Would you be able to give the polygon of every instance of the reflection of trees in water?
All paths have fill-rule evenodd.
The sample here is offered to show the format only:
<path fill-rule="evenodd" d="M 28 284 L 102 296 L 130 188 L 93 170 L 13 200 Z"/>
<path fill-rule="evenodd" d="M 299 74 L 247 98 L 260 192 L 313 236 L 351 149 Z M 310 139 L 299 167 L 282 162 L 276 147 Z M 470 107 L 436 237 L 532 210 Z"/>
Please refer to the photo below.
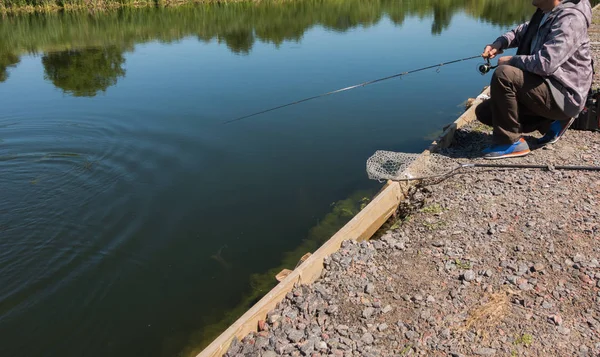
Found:
<path fill-rule="evenodd" d="M 505 27 L 521 22 L 529 17 L 534 9 L 529 0 L 327 0 L 294 0 L 274 4 L 270 2 L 218 4 L 157 9 L 153 8 L 137 9 L 125 9 L 90 15 L 78 13 L 62 13 L 39 16 L 22 16 L 5 18 L 0 23 L 0 37 L 5 45 L 16 53 L 33 49 L 82 48 L 91 46 L 100 47 L 118 44 L 132 44 L 154 40 L 169 42 L 179 40 L 186 36 L 195 35 L 200 39 L 224 41 L 233 52 L 248 53 L 257 40 L 278 45 L 285 41 L 299 41 L 306 31 L 316 26 L 322 26 L 330 30 L 343 32 L 359 26 L 372 26 L 386 16 L 397 25 L 401 25 L 406 17 L 433 18 L 432 31 L 436 35 L 448 28 L 454 15 L 461 11 L 474 18 Z"/>
<path fill-rule="evenodd" d="M 42 57 L 42 61 L 45 71 L 45 78 L 51 81 L 57 87 L 62 89 L 65 93 L 69 93 L 75 96 L 95 96 L 98 91 L 105 91 L 108 87 L 116 84 L 118 78 L 125 76 L 125 70 L 121 67 L 126 62 L 120 49 L 116 47 L 108 47 L 106 48 L 94 48 L 73 50 L 69 50 L 61 52 L 47 53 Z"/>
<path fill-rule="evenodd" d="M 250 51 L 255 41 L 253 33 L 251 31 L 243 30 L 239 30 L 226 33 L 218 36 L 220 41 L 222 37 L 227 46 L 232 52 L 240 54 L 248 54 Z"/>
<path fill-rule="evenodd" d="M 460 12 L 477 19 L 497 25 L 507 27 L 526 20 L 535 10 L 529 1 L 519 0 L 294 0 L 274 4 L 266 2 L 253 3 L 249 2 L 168 8 L 125 9 L 90 15 L 79 13 L 60 13 L 41 16 L 20 16 L 4 18 L 0 23 L 0 37 L 2 44 L 0 51 L 0 82 L 7 79 L 7 68 L 19 62 L 18 55 L 23 52 L 52 51 L 71 48 L 62 52 L 51 52 L 43 56 L 46 78 L 64 91 L 76 96 L 92 96 L 116 83 L 118 78 L 125 76 L 123 48 L 131 48 L 137 43 L 157 40 L 166 44 L 192 35 L 205 42 L 215 41 L 224 42 L 233 53 L 249 54 L 256 41 L 280 45 L 286 41 L 300 41 L 306 32 L 317 25 L 332 31 L 344 32 L 360 26 L 366 27 L 374 25 L 386 17 L 396 25 L 402 25 L 407 17 L 431 18 L 433 22 L 431 30 L 432 34 L 440 34 L 449 27 L 454 16 Z"/>
<path fill-rule="evenodd" d="M 5 82 L 8 78 L 8 73 L 7 69 L 10 67 L 13 67 L 20 62 L 20 58 L 12 53 L 8 52 L 4 52 L 0 51 L 0 82 Z"/>

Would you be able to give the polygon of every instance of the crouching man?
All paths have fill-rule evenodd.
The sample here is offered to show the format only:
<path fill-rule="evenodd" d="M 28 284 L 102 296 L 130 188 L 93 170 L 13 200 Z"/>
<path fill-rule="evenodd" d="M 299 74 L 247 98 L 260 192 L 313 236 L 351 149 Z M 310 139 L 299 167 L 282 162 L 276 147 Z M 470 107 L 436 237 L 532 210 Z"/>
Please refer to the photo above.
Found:
<path fill-rule="evenodd" d="M 531 149 L 521 135 L 538 130 L 545 135 L 538 140 L 538 144 L 543 145 L 556 142 L 568 128 L 584 107 L 592 80 L 592 65 L 588 29 L 591 23 L 592 13 L 589 0 L 533 0 L 532 4 L 538 8 L 530 21 L 521 25 L 498 38 L 491 44 L 486 46 L 482 55 L 485 58 L 493 58 L 502 53 L 504 49 L 518 47 L 517 56 L 504 56 L 499 58 L 497 67 L 491 79 L 490 92 L 491 98 L 478 106 L 476 113 L 478 120 L 493 127 L 493 145 L 484 151 L 484 157 L 489 160 L 528 155 Z"/>

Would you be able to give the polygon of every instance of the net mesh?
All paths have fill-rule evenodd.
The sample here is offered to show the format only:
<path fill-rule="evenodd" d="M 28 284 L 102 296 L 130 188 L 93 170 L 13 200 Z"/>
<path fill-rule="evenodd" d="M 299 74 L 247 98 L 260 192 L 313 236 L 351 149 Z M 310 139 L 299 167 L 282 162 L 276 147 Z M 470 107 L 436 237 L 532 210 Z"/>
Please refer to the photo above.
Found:
<path fill-rule="evenodd" d="M 379 180 L 393 180 L 397 181 L 423 179 L 442 176 L 450 173 L 460 166 L 450 158 L 435 153 L 423 154 L 403 153 L 379 150 L 367 160 L 366 170 L 370 179 Z"/>

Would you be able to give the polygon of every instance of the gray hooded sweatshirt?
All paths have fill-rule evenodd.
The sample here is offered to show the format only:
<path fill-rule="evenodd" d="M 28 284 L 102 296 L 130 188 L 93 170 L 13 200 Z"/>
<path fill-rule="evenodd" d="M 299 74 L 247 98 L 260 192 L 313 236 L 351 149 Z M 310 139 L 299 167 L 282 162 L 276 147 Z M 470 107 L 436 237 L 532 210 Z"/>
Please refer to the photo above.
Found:
<path fill-rule="evenodd" d="M 521 69 L 544 77 L 549 86 L 555 100 L 564 113 L 575 118 L 584 108 L 587 96 L 591 86 L 593 73 L 590 49 L 590 43 L 587 30 L 591 23 L 592 13 L 589 0 L 564 0 L 547 14 L 547 20 L 540 26 L 543 14 L 539 8 L 530 21 L 521 25 L 498 38 L 495 43 L 500 45 L 502 49 L 518 47 L 517 55 L 512 58 L 509 64 Z M 539 36 L 537 41 L 532 41 L 535 36 Z"/>

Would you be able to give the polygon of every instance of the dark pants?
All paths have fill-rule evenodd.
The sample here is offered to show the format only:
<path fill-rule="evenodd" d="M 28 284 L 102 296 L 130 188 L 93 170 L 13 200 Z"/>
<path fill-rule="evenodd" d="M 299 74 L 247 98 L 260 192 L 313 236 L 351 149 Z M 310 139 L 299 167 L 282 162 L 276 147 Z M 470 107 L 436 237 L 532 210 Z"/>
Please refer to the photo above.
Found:
<path fill-rule="evenodd" d="M 543 78 L 535 74 L 507 65 L 501 65 L 495 71 L 492 77 L 490 88 L 491 99 L 483 102 L 476 109 L 476 116 L 479 121 L 493 127 L 493 138 L 494 144 L 511 144 L 520 139 L 523 133 L 528 133 L 539 130 L 542 134 L 546 133 L 552 121 L 557 120 L 564 121 L 570 119 L 558 106 L 554 100 L 550 90 Z"/>

